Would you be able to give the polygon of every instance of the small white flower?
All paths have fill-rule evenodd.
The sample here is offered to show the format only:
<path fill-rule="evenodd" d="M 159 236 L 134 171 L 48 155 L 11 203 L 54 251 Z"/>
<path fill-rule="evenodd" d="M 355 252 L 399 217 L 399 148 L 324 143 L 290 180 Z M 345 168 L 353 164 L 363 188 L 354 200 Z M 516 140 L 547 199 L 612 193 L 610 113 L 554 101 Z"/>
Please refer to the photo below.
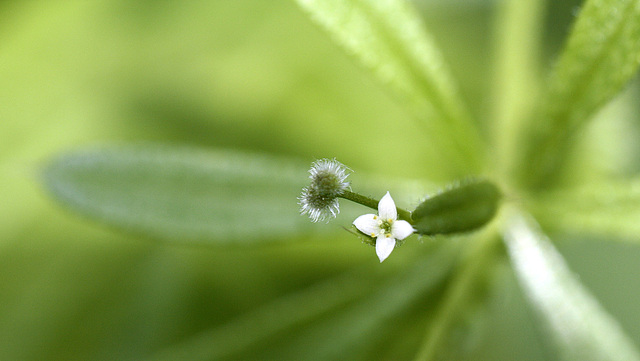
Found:
<path fill-rule="evenodd" d="M 387 258 L 393 250 L 396 244 L 396 240 L 402 240 L 412 234 L 415 231 L 408 221 L 401 220 L 397 220 L 397 210 L 394 202 L 388 191 L 385 196 L 380 200 L 378 207 L 378 215 L 370 214 L 366 214 L 358 217 L 353 223 L 356 228 L 363 233 L 376 239 L 376 253 L 382 263 Z"/>

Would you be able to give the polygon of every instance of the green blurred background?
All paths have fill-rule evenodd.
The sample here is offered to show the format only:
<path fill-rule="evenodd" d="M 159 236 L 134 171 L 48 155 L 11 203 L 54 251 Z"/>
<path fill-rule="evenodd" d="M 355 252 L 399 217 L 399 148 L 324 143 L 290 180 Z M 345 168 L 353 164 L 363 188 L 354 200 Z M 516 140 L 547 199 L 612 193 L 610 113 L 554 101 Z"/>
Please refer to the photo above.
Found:
<path fill-rule="evenodd" d="M 372 251 L 338 227 L 351 221 L 339 217 L 330 236 L 306 236 L 294 241 L 249 248 L 191 247 L 168 245 L 128 236 L 64 211 L 46 197 L 37 180 L 39 166 L 56 153 L 97 144 L 157 143 L 235 149 L 290 156 L 308 163 L 318 157 L 335 157 L 356 170 L 373 173 L 382 171 L 395 177 L 442 179 L 433 160 L 438 153 L 423 141 L 422 128 L 370 75 L 347 56 L 290 1 L 113 1 L 29 1 L 0 3 L 0 335 L 0 360 L 139 360 L 209 329 L 215 329 L 262 305 L 357 266 L 379 267 Z M 473 114 L 484 123 L 493 105 L 488 91 L 492 74 L 495 2 L 477 1 L 423 1 L 416 3 L 453 68 Z M 485 290 L 488 300 L 462 333 L 476 335 L 462 349 L 453 351 L 458 359 L 545 359 L 549 352 L 508 268 L 499 264 Z M 639 249 L 628 244 L 600 243 L 596 239 L 560 243 L 561 250 L 586 284 L 636 341 L 640 340 L 640 307 L 637 281 Z M 355 359 L 394 359 L 380 350 L 409 357 L 422 336 L 427 319 L 415 319 L 409 310 L 395 321 L 395 346 L 369 345 L 363 341 Z M 579 1 L 550 3 L 545 36 L 545 65 L 559 50 Z M 292 330 L 258 343 L 229 359 L 282 359 Z M 394 147 L 384 152 L 375 147 L 382 129 Z M 424 246 L 418 243 L 402 248 L 405 253 Z M 394 270 L 402 258 L 384 265 Z"/>

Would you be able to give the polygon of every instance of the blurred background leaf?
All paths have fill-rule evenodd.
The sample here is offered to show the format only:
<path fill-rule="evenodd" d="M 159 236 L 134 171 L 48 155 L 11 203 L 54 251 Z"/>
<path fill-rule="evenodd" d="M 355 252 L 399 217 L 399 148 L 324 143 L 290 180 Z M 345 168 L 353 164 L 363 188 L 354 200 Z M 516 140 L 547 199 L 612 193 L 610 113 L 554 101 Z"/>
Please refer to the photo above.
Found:
<path fill-rule="evenodd" d="M 640 63 L 640 2 L 623 0 L 593 0 L 587 2 L 580 10 L 566 45 L 553 69 L 545 94 L 544 102 L 541 111 L 532 117 L 524 135 L 530 142 L 524 144 L 525 152 L 520 171 L 521 180 L 530 185 L 539 186 L 552 184 L 564 163 L 571 138 L 600 108 L 623 88 L 635 75 Z"/>
<path fill-rule="evenodd" d="M 544 223 L 546 227 L 555 231 L 581 236 L 589 235 L 605 237 L 618 241 L 640 242 L 638 236 L 640 232 L 640 216 L 638 206 L 640 199 L 640 179 L 633 178 L 605 181 L 583 185 L 582 187 L 564 188 L 539 194 L 532 202 L 532 209 L 537 219 Z"/>
<path fill-rule="evenodd" d="M 569 269 L 563 259 L 532 219 L 515 211 L 505 232 L 505 242 L 516 273 L 526 295 L 541 318 L 557 348 L 557 357 L 562 360 L 639 360 L 640 356 L 634 345 L 617 322 L 582 285 L 579 280 Z"/>
<path fill-rule="evenodd" d="M 465 105 L 459 97 L 457 87 L 439 50 L 413 7 L 404 1 L 393 0 L 379 2 L 298 0 L 299 4 L 341 45 L 374 73 L 384 83 L 397 92 L 398 97 L 409 106 L 425 128 L 425 142 L 435 147 L 446 161 L 441 166 L 453 175 L 459 177 L 479 172 L 484 149 L 476 125 L 469 116 Z"/>
<path fill-rule="evenodd" d="M 87 150 L 61 156 L 48 164 L 43 174 L 43 181 L 50 192 L 62 203 L 80 213 L 132 232 L 158 239 L 177 242 L 228 243 L 247 243 L 288 239 L 309 231 L 313 224 L 305 217 L 301 217 L 298 206 L 294 200 L 308 181 L 302 175 L 306 173 L 308 165 L 288 159 L 280 159 L 262 155 L 226 151 L 206 152 L 186 148 L 149 146 Z"/>

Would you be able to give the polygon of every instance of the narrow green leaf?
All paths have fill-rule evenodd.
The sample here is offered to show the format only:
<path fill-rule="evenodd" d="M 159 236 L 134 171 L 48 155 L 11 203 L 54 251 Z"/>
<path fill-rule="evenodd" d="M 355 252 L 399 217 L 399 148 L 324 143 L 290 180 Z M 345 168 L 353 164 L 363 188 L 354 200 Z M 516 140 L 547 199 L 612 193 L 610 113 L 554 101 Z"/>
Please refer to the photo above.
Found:
<path fill-rule="evenodd" d="M 448 189 L 434 196 L 428 198 L 418 206 L 412 214 L 413 225 L 419 234 L 428 235 L 446 234 L 466 232 L 475 230 L 483 226 L 492 220 L 498 208 L 501 197 L 501 192 L 491 181 L 480 179 L 471 179 L 452 186 Z"/>
<path fill-rule="evenodd" d="M 492 228 L 474 239 L 464 240 L 463 243 L 469 244 L 462 259 L 458 264 L 445 290 L 433 319 L 430 323 L 421 346 L 415 356 L 414 361 L 420 361 L 439 360 L 451 353 L 446 349 L 456 324 L 460 322 L 472 305 L 482 294 L 479 290 L 482 285 L 482 280 L 486 275 L 486 271 L 490 269 L 490 265 L 495 263 L 499 242 Z"/>
<path fill-rule="evenodd" d="M 368 349 L 382 347 L 374 345 L 386 342 L 391 338 L 404 336 L 389 334 L 389 329 L 394 327 L 394 316 L 402 313 L 413 304 L 434 295 L 433 291 L 437 288 L 450 272 L 459 248 L 457 244 L 440 245 L 434 252 L 425 257 L 421 257 L 403 270 L 398 276 L 378 280 L 380 287 L 374 292 L 343 309 L 333 313 L 301 330 L 282 347 L 275 351 L 275 356 L 268 359 L 302 360 L 345 360 L 361 359 Z M 309 354 L 310 344 L 315 351 Z"/>
<path fill-rule="evenodd" d="M 49 163 L 44 170 L 44 184 L 56 199 L 75 211 L 113 226 L 154 238 L 183 242 L 246 242 L 292 236 L 312 226 L 308 218 L 300 215 L 296 198 L 307 181 L 308 166 L 285 160 L 265 156 L 244 154 L 230 151 L 207 152 L 182 148 L 142 146 L 134 147 L 86 150 L 60 156 Z"/>
<path fill-rule="evenodd" d="M 592 118 L 593 114 L 622 89 L 635 74 L 640 64 L 640 0 L 589 0 L 582 9 L 576 22 L 564 51 L 560 57 L 550 80 L 544 111 L 541 116 L 533 119 L 527 137 L 534 139 L 528 146 L 525 165 L 528 169 L 523 169 L 523 177 L 532 177 L 527 181 L 536 185 L 545 183 L 557 170 L 564 158 L 564 149 L 573 133 L 588 120 Z"/>
<path fill-rule="evenodd" d="M 561 189 L 538 194 L 531 202 L 531 210 L 543 226 L 550 229 L 562 232 L 604 236 L 608 239 L 623 240 L 637 243 L 640 232 L 640 179 L 636 179 L 601 182 L 580 187 L 576 189 Z"/>
<path fill-rule="evenodd" d="M 347 355 L 359 355 L 358 345 L 370 345 L 395 313 L 399 312 L 418 297 L 424 295 L 438 286 L 448 273 L 457 253 L 457 247 L 449 244 L 420 259 L 392 274 L 388 269 L 377 267 L 373 270 L 369 267 L 359 268 L 284 297 L 239 317 L 224 325 L 205 332 L 180 344 L 168 348 L 148 359 L 154 361 L 184 359 L 194 360 L 215 360 L 236 357 L 240 359 L 254 359 L 242 356 L 263 344 L 277 343 L 277 357 L 261 356 L 265 359 L 302 360 L 352 359 Z M 281 334 L 287 335 L 286 340 L 282 340 Z"/>
<path fill-rule="evenodd" d="M 496 74 L 493 78 L 493 102 L 492 130 L 491 134 L 494 147 L 496 168 L 500 173 L 505 174 L 512 171 L 517 159 L 513 159 L 517 151 L 521 147 L 518 137 L 526 120 L 527 116 L 536 104 L 540 87 L 540 59 L 542 40 L 542 29 L 546 3 L 542 0 L 508 0 L 498 2 L 497 7 L 495 35 L 496 39 L 495 64 Z"/>
<path fill-rule="evenodd" d="M 364 0 L 297 0 L 301 7 L 309 12 L 349 53 L 353 54 L 381 80 L 393 88 L 403 101 L 409 103 L 415 113 L 427 125 L 431 143 L 436 146 L 448 160 L 451 171 L 466 174 L 478 169 L 482 148 L 478 132 L 471 121 L 441 54 L 434 42 L 424 28 L 416 11 L 403 0 L 386 0 L 382 1 Z"/>
<path fill-rule="evenodd" d="M 538 312 L 556 343 L 561 360 L 578 360 L 582 361 L 597 360 L 640 360 L 640 355 L 619 325 L 581 284 L 576 276 L 571 273 L 564 260 L 546 237 L 537 227 L 533 220 L 516 212 L 508 219 L 504 235 L 510 257 L 522 287 L 534 308 Z"/>
<path fill-rule="evenodd" d="M 216 360 L 234 355 L 278 333 L 301 324 L 343 305 L 354 299 L 365 295 L 374 284 L 371 269 L 367 267 L 354 270 L 277 299 L 270 303 L 238 317 L 223 325 L 203 332 L 181 343 L 166 348 L 148 358 L 148 361 L 157 361 L 187 359 L 192 361 L 201 360 Z"/>

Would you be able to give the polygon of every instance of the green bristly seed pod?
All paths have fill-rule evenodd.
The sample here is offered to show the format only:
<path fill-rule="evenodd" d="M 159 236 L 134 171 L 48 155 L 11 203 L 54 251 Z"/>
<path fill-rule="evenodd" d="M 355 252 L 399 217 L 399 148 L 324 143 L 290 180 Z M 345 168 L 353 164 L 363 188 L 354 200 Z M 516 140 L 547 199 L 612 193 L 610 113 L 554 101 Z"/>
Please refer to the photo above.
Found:
<path fill-rule="evenodd" d="M 427 199 L 416 208 L 412 214 L 413 226 L 419 234 L 428 235 L 448 234 L 466 232 L 476 230 L 491 221 L 495 215 L 502 197 L 500 190 L 490 180 L 474 179 L 462 182 L 443 192 Z"/>

